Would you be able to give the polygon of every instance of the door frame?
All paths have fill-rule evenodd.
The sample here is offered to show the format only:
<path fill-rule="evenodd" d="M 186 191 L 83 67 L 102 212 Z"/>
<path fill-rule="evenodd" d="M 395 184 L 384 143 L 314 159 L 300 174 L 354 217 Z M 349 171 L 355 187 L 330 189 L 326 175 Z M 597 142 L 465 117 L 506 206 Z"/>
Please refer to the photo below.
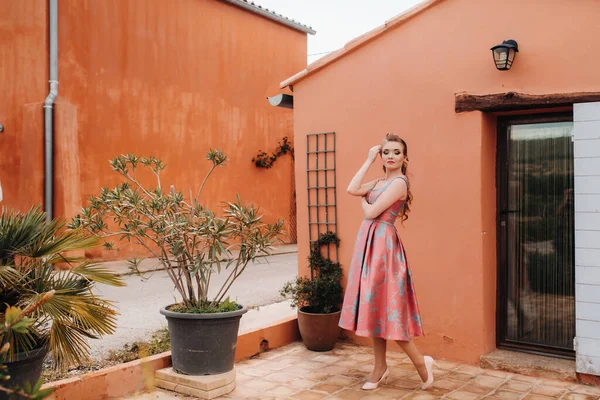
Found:
<path fill-rule="evenodd" d="M 501 226 L 502 222 L 507 222 L 507 213 L 502 212 L 503 208 L 507 207 L 508 191 L 508 140 L 507 129 L 509 125 L 560 122 L 573 122 L 573 110 L 563 112 L 536 114 L 531 114 L 500 116 L 497 119 L 497 125 L 496 136 L 497 140 L 496 155 L 496 238 L 497 249 L 496 326 L 496 348 L 514 350 L 521 352 L 571 359 L 575 359 L 575 351 L 565 350 L 543 345 L 535 346 L 505 340 L 507 329 L 507 303 L 508 291 L 507 272 L 508 268 L 507 233 L 507 229 Z"/>

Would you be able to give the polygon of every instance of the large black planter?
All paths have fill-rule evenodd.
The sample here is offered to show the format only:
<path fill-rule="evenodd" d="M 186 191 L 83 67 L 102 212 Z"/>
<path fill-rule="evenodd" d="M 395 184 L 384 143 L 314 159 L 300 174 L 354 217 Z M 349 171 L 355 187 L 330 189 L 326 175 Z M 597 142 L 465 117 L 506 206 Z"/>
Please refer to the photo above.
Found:
<path fill-rule="evenodd" d="M 211 314 L 197 314 L 183 313 L 168 311 L 168 306 L 161 309 L 160 313 L 167 318 L 170 337 L 172 365 L 175 371 L 182 374 L 191 375 L 213 375 L 227 372 L 233 370 L 239 327 L 239 322 L 243 314 L 247 312 L 247 308 L 243 307 L 237 311 Z"/>
<path fill-rule="evenodd" d="M 18 386 L 22 389 L 26 382 L 30 382 L 31 386 L 33 387 L 40 377 L 42 370 L 44 357 L 47 353 L 47 346 L 26 352 L 15 354 L 15 361 L 4 364 L 8 367 L 8 372 L 11 378 L 9 381 L 1 383 L 6 387 L 11 388 Z M 0 392 L 0 400 L 15 399 L 25 399 L 21 396 L 9 395 L 4 392 Z"/>

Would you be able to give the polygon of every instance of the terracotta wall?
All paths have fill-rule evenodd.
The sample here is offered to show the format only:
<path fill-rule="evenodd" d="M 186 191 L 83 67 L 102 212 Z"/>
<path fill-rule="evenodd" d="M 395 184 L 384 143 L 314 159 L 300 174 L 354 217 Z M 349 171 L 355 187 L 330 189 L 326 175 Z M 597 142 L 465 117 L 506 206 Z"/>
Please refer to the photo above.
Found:
<path fill-rule="evenodd" d="M 358 227 L 362 220 L 359 199 L 346 194 L 345 189 L 356 171 L 362 164 L 370 147 L 380 143 L 386 132 L 396 132 L 408 141 L 410 164 L 409 169 L 414 199 L 410 216 L 404 227 L 396 224 L 406 247 L 416 285 L 426 336 L 417 340 L 425 354 L 473 363 L 483 354 L 495 349 L 496 244 L 495 175 L 496 135 L 495 116 L 477 112 L 455 114 L 454 94 L 463 91 L 479 94 L 513 91 L 535 94 L 600 90 L 599 53 L 595 50 L 600 32 L 600 8 L 595 0 L 571 2 L 548 0 L 541 6 L 535 1 L 510 0 L 503 2 L 472 0 L 445 0 L 304 79 L 294 83 L 295 107 L 296 172 L 298 193 L 306 190 L 305 134 L 333 131 L 337 132 L 337 169 L 339 234 L 342 241 L 340 256 L 343 265 L 347 270 Z M 489 48 L 505 39 L 517 39 L 520 51 L 510 72 L 495 70 Z M 299 251 L 300 273 L 306 273 L 308 246 L 306 196 L 298 196 Z M 378 163 L 370 170 L 369 179 L 381 174 Z"/>
<path fill-rule="evenodd" d="M 48 91 L 47 9 L 46 2 L 34 0 L 0 2 L 0 83 L 0 122 L 4 127 L 4 131 L 0 133 L 0 180 L 3 190 L 3 206 L 24 208 L 43 201 L 43 107 L 43 103 Z"/>
<path fill-rule="evenodd" d="M 222 200 L 235 200 L 235 194 L 260 205 L 268 221 L 290 217 L 292 162 L 289 157 L 279 160 L 271 170 L 258 169 L 250 162 L 259 150 L 273 151 L 283 136 L 293 137 L 292 111 L 269 106 L 265 96 L 279 93 L 278 82 L 306 65 L 306 34 L 220 1 L 210 0 L 180 0 L 173 2 L 157 0 L 113 0 L 97 1 L 61 0 L 59 4 L 59 92 L 56 107 L 56 215 L 73 215 L 90 195 L 98 194 L 101 187 L 116 185 L 118 177 L 110 168 L 108 160 L 121 153 L 160 157 L 167 165 L 162 180 L 163 185 L 173 185 L 185 193 L 198 188 L 210 164 L 204 158 L 208 148 L 221 148 L 230 158 L 228 166 L 215 172 L 204 191 L 204 202 L 216 209 Z M 41 106 L 30 112 L 24 104 L 43 101 L 47 90 L 46 10 L 38 7 L 44 1 L 28 0 L 17 5 L 5 1 L 2 6 L 12 13 L 2 38 L 19 36 L 21 43 L 5 43 L 2 50 L 9 67 L 2 63 L 2 76 L 11 80 L 9 117 L 17 125 L 9 135 L 0 133 L 0 172 L 7 205 L 22 208 L 42 200 L 41 162 L 43 130 L 35 120 L 22 121 L 25 111 L 42 116 Z M 24 175 L 33 195 L 19 191 L 18 177 Z M 126 257 L 131 252 L 104 254 L 111 258 Z M 25 125 L 35 125 L 26 131 Z"/>

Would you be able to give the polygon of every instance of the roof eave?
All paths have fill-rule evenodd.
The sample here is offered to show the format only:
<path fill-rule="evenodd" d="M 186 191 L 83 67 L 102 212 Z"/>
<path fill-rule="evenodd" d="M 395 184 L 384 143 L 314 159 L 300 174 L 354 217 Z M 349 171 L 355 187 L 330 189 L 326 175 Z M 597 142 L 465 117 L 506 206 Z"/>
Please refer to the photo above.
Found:
<path fill-rule="evenodd" d="M 314 35 L 316 34 L 316 31 L 312 29 L 312 27 L 307 26 L 293 20 L 287 18 L 281 15 L 269 10 L 256 5 L 247 1 L 241 0 L 221 0 L 223 1 L 267 18 L 296 30 L 309 34 Z"/>

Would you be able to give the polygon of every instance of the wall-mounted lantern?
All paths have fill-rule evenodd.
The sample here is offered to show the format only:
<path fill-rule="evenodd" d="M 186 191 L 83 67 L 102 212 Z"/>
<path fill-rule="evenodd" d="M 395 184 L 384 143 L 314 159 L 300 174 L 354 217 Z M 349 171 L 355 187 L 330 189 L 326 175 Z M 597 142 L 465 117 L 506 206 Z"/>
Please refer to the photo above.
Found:
<path fill-rule="evenodd" d="M 496 68 L 499 70 L 510 70 L 514 60 L 515 56 L 518 51 L 518 43 L 514 40 L 505 40 L 500 44 L 496 45 L 491 48 Z"/>

